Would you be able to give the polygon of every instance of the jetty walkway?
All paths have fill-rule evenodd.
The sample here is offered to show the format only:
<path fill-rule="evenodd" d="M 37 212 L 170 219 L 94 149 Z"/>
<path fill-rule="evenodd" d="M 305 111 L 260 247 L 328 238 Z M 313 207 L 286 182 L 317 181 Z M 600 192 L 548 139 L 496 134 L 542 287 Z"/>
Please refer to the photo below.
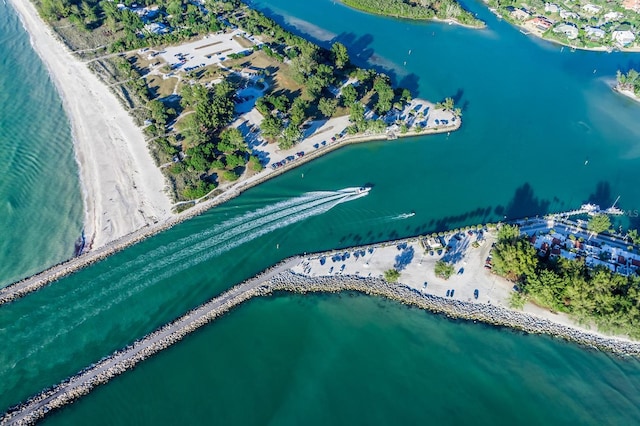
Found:
<path fill-rule="evenodd" d="M 9 411 L 0 421 L 0 425 L 17 425 L 32 424 L 46 415 L 49 411 L 57 409 L 90 392 L 92 389 L 131 368 L 141 361 L 175 343 L 188 334 L 245 301 L 256 296 L 271 293 L 268 281 L 290 269 L 301 261 L 301 257 L 292 257 L 257 276 L 238 285 L 134 343 L 91 366 L 52 388 L 48 389 Z"/>

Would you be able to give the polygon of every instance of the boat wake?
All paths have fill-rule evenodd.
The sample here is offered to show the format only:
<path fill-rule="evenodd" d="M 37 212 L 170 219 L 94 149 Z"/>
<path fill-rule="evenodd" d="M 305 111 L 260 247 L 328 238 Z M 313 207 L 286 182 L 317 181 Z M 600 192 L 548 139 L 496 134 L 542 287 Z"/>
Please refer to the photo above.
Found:
<path fill-rule="evenodd" d="M 392 219 L 399 220 L 405 219 L 415 216 L 415 212 L 411 212 L 409 213 L 404 213 L 396 216 Z"/>
<path fill-rule="evenodd" d="M 54 309 L 61 315 L 49 316 L 43 311 L 36 313 L 27 313 L 14 324 L 19 328 L 24 321 L 31 322 L 37 319 L 41 326 L 49 328 L 48 336 L 39 342 L 38 348 L 23 353 L 21 359 L 40 351 L 50 344 L 55 344 L 63 336 L 89 319 L 95 317 L 157 283 L 175 276 L 185 271 L 264 235 L 326 212 L 340 204 L 358 199 L 367 195 L 369 190 L 364 191 L 359 188 L 349 188 L 339 191 L 312 192 L 228 219 L 204 232 L 179 239 L 167 245 L 154 249 L 115 268 L 99 277 L 89 285 L 76 287 L 72 292 L 76 296 L 63 298 L 51 304 L 48 309 Z M 70 305 L 65 300 L 77 301 Z"/>

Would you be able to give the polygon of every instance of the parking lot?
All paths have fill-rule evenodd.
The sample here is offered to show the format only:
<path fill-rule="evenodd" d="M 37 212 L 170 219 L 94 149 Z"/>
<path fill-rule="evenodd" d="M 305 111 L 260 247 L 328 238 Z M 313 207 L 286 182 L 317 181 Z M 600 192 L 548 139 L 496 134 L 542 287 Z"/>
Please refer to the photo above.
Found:
<path fill-rule="evenodd" d="M 169 46 L 159 54 L 170 66 L 177 70 L 182 70 L 186 72 L 203 67 L 219 63 L 227 59 L 229 54 L 245 52 L 252 49 L 244 47 L 233 37 L 243 37 L 243 31 L 237 29 L 229 33 L 208 34 L 199 40 L 177 46 Z M 246 37 L 245 40 L 250 41 Z"/>

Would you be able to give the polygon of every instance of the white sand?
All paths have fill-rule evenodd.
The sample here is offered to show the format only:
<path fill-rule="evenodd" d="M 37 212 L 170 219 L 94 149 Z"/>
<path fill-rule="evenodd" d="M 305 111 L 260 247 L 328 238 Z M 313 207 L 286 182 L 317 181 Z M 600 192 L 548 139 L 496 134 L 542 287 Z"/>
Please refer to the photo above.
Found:
<path fill-rule="evenodd" d="M 147 224 L 171 217 L 171 202 L 165 191 L 165 179 L 154 163 L 147 148 L 143 133 L 116 98 L 103 83 L 56 38 L 47 24 L 42 21 L 30 0 L 10 0 L 31 37 L 32 45 L 45 64 L 63 100 L 64 106 L 71 123 L 77 161 L 79 165 L 85 208 L 85 232 L 92 249 L 100 247 Z"/>

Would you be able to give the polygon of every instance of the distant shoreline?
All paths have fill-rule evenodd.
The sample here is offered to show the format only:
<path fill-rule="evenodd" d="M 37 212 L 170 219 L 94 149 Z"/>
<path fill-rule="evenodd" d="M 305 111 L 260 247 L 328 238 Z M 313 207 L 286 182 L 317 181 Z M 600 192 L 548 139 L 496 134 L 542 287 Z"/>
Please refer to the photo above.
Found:
<path fill-rule="evenodd" d="M 486 28 L 486 22 L 480 21 L 481 24 L 477 25 L 465 24 L 454 18 L 441 19 L 437 17 L 421 18 L 414 18 L 392 14 L 388 14 L 359 8 L 348 4 L 343 0 L 338 0 L 341 4 L 351 9 L 361 12 L 373 15 L 405 20 L 421 22 L 436 22 L 454 24 L 463 27 L 471 29 L 482 29 Z"/>

